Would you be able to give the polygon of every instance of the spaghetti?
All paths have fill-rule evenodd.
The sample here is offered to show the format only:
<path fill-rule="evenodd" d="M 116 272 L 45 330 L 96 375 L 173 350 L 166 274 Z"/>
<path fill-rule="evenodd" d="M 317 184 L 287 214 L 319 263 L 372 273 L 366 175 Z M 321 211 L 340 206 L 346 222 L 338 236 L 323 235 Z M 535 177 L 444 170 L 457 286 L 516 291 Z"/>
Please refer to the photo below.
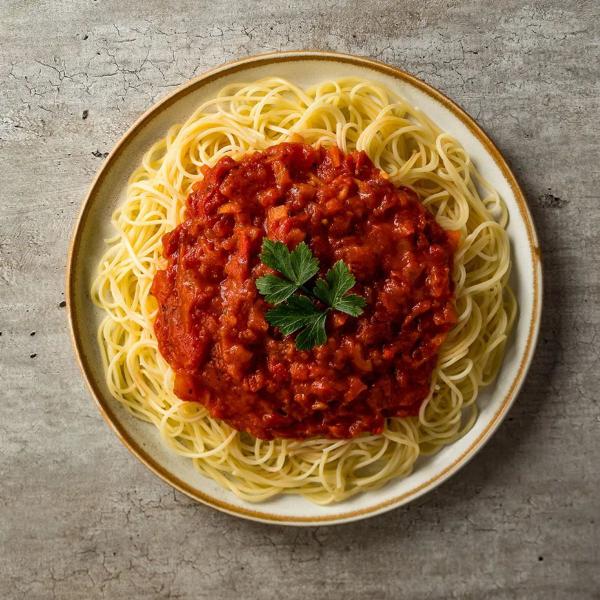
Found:
<path fill-rule="evenodd" d="M 419 455 L 431 454 L 462 436 L 476 420 L 478 389 L 492 382 L 501 364 L 507 337 L 516 316 L 517 305 L 508 284 L 510 261 L 506 208 L 497 193 L 482 179 L 462 146 L 419 111 L 376 83 L 354 78 L 326 82 L 305 90 L 277 77 L 251 83 L 227 85 L 215 98 L 201 105 L 184 124 L 172 127 L 165 138 L 152 146 L 130 180 L 125 201 L 112 215 L 117 234 L 109 241 L 92 288 L 92 298 L 106 314 L 97 334 L 111 394 L 136 416 L 156 425 L 165 443 L 179 454 L 192 459 L 198 470 L 247 501 L 260 502 L 280 493 L 299 493 L 318 503 L 337 502 L 411 472 Z M 211 417 L 201 403 L 181 401 L 173 392 L 174 373 L 159 352 L 153 326 L 158 304 L 149 291 L 156 271 L 163 266 L 161 238 L 183 220 L 185 203 L 194 183 L 202 178 L 200 166 L 212 166 L 225 155 L 235 158 L 285 141 L 299 133 L 307 144 L 326 146 L 337 145 L 344 153 L 362 149 L 394 184 L 412 187 L 443 228 L 461 232 L 453 270 L 458 320 L 442 347 L 432 378 L 431 391 L 416 417 L 388 418 L 381 434 L 338 440 L 324 438 L 259 440 Z"/>

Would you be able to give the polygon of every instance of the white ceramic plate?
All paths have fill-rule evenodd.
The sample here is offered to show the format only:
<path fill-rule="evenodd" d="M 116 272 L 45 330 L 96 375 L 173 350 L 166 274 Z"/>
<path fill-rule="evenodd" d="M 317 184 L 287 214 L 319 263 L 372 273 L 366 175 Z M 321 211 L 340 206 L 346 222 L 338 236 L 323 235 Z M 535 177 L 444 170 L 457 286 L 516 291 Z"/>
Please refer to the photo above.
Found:
<path fill-rule="evenodd" d="M 75 350 L 87 382 L 104 417 L 125 445 L 154 472 L 183 493 L 223 511 L 249 519 L 298 525 L 346 522 L 374 515 L 406 503 L 433 489 L 454 473 L 479 451 L 502 421 L 522 384 L 534 350 L 540 321 L 542 280 L 538 241 L 524 197 L 513 175 L 496 147 L 474 121 L 455 104 L 436 90 L 405 72 L 365 58 L 321 52 L 288 52 L 253 57 L 220 67 L 188 83 L 154 106 L 138 120 L 116 145 L 98 174 L 84 203 L 71 245 L 67 274 L 67 296 Z M 510 214 L 509 233 L 512 245 L 514 266 L 512 284 L 519 304 L 519 317 L 497 381 L 480 396 L 481 413 L 474 427 L 461 439 L 432 457 L 419 459 L 412 475 L 389 483 L 379 490 L 362 494 L 341 503 L 323 507 L 315 505 L 299 496 L 284 496 L 258 505 L 244 502 L 197 472 L 190 461 L 175 454 L 162 445 L 156 428 L 132 417 L 107 392 L 95 334 L 101 315 L 91 302 L 89 291 L 96 267 L 104 248 L 104 239 L 111 236 L 110 214 L 124 197 L 128 177 L 152 143 L 164 136 L 170 125 L 184 121 L 197 105 L 213 97 L 222 86 L 237 81 L 251 81 L 267 76 L 281 76 L 303 86 L 329 79 L 352 75 L 372 79 L 399 93 L 421 109 L 443 129 L 456 137 L 470 154 L 482 173 L 503 196 Z"/>

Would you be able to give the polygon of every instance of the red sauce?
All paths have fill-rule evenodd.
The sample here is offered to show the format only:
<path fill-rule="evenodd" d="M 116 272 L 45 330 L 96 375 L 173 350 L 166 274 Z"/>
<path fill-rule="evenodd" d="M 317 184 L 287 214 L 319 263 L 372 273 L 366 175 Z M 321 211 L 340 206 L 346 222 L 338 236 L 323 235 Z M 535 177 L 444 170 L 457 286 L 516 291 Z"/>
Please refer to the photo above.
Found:
<path fill-rule="evenodd" d="M 457 236 L 442 229 L 409 188 L 395 188 L 361 151 L 345 155 L 337 148 L 321 149 L 300 143 L 284 143 L 235 161 L 224 157 L 212 168 L 203 167 L 204 178 L 188 197 L 185 221 L 162 239 L 167 268 L 156 273 L 152 288 L 159 305 L 155 328 L 161 353 L 176 372 L 175 393 L 182 399 L 203 403 L 213 416 L 261 439 L 313 437 L 350 438 L 364 432 L 381 433 L 386 417 L 415 415 L 428 394 L 439 348 L 456 319 L 450 273 Z M 254 280 L 270 271 L 258 258 L 263 237 L 284 241 L 291 249 L 304 240 L 320 261 L 321 275 L 338 260 L 346 261 L 358 283 L 352 290 L 368 300 L 363 315 L 357 318 L 334 312 L 327 317 L 328 343 L 308 351 L 297 351 L 293 336 L 285 338 L 265 321 L 265 312 L 270 308 L 257 291 Z"/>

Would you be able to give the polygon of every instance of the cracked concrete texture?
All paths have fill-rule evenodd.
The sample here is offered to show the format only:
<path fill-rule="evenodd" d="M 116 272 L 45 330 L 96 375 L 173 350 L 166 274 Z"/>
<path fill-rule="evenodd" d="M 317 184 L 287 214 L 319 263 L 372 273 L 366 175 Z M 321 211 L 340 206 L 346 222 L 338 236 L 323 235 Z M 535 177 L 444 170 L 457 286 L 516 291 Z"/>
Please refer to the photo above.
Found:
<path fill-rule="evenodd" d="M 439 1 L 305 2 L 293 8 L 288 1 L 181 2 L 176 5 L 158 1 L 1 1 L 0 29 L 0 377 L 3 392 L 0 404 L 0 598 L 314 598 L 600 598 L 600 458 L 599 355 L 600 311 L 600 208 L 598 155 L 600 92 L 600 12 L 598 2 L 443 2 Z M 409 70 L 456 99 L 488 130 L 511 163 L 526 192 L 541 237 L 545 272 L 545 311 L 539 347 L 528 380 L 506 423 L 476 459 L 437 491 L 407 507 L 364 522 L 336 528 L 289 529 L 244 522 L 191 502 L 156 479 L 120 445 L 94 408 L 72 356 L 64 307 L 64 269 L 69 236 L 84 193 L 105 155 L 131 122 L 158 98 L 196 74 L 231 59 L 269 50 L 319 48 L 369 55 Z"/>

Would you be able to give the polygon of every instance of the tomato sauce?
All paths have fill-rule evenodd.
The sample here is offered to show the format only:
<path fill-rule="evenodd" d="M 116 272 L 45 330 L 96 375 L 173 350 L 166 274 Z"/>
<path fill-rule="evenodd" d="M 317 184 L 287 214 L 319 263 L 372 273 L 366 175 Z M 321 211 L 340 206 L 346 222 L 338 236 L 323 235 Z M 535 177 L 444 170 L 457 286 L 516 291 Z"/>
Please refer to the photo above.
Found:
<path fill-rule="evenodd" d="M 185 220 L 162 239 L 166 268 L 157 272 L 151 289 L 160 308 L 154 325 L 160 351 L 176 373 L 175 392 L 182 399 L 202 403 L 213 416 L 261 439 L 314 437 L 349 438 L 365 432 L 381 433 L 386 417 L 416 415 L 428 392 L 439 349 L 456 319 L 451 269 L 458 236 L 441 228 L 411 189 L 392 185 L 362 151 L 344 155 L 336 146 L 325 150 L 301 143 L 283 143 L 236 160 L 226 157 L 211 168 L 203 167 L 204 179 L 195 186 L 187 201 Z M 339 259 L 347 264 L 358 281 L 352 291 L 368 301 L 363 314 L 358 319 L 335 311 L 327 316 L 327 343 L 304 352 L 295 347 L 294 336 L 284 337 L 266 322 L 265 313 L 270 307 L 256 290 L 255 279 L 272 271 L 259 260 L 263 237 L 286 243 L 291 250 L 304 240 L 320 262 L 321 276 Z"/>

